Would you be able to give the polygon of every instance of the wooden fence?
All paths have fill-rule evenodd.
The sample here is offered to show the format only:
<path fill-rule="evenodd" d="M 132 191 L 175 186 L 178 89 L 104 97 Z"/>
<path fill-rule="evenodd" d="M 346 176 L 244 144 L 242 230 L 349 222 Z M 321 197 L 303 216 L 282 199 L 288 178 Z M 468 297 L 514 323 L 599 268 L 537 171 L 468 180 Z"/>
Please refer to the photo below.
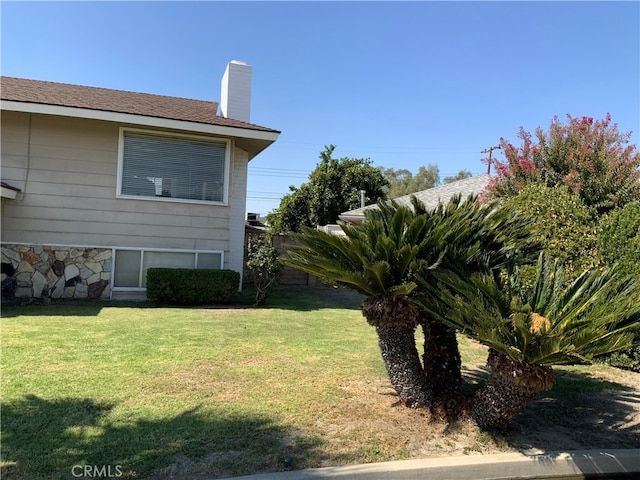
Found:
<path fill-rule="evenodd" d="M 300 270 L 285 265 L 280 279 L 279 284 L 284 285 L 307 285 L 312 286 L 321 284 L 320 280 L 316 277 Z M 271 236 L 271 245 L 277 250 L 280 255 L 285 255 L 285 245 L 295 243 L 288 235 L 279 234 Z M 249 247 L 254 241 L 263 242 L 266 234 L 264 230 L 250 227 L 247 226 L 245 238 L 245 247 Z M 249 276 L 245 271 L 244 280 L 245 285 L 250 283 Z"/>

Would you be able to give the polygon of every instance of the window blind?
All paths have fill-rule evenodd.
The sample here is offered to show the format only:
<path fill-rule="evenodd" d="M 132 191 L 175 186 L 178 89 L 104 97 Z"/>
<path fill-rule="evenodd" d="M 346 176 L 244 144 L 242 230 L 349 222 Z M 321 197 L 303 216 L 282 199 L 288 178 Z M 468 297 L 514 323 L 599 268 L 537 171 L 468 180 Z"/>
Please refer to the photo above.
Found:
<path fill-rule="evenodd" d="M 124 132 L 123 145 L 123 160 L 121 186 L 121 194 L 150 197 L 161 197 L 220 202 L 224 200 L 224 188 L 226 143 L 190 138 L 135 132 Z"/>

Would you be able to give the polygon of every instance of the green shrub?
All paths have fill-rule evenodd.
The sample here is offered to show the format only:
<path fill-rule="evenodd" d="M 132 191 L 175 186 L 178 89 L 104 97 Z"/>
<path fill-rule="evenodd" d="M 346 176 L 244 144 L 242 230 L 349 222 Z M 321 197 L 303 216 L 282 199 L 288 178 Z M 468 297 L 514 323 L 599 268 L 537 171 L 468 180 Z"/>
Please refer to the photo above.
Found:
<path fill-rule="evenodd" d="M 240 273 L 230 270 L 195 269 L 173 268 L 150 268 L 147 272 L 147 297 L 157 302 L 183 305 L 220 304 L 229 303 L 237 299 L 240 285 Z"/>
<path fill-rule="evenodd" d="M 598 233 L 598 254 L 603 264 L 610 265 L 617 263 L 621 273 L 640 279 L 640 203 L 636 202 L 628 204 L 622 208 L 617 208 L 601 218 Z M 640 326 L 635 331 L 634 347 L 608 356 L 602 360 L 613 366 L 630 369 L 640 373 Z"/>
<path fill-rule="evenodd" d="M 255 305 L 259 305 L 263 303 L 271 290 L 278 282 L 282 272 L 283 266 L 279 259 L 278 251 L 270 245 L 265 243 L 259 243 L 251 246 L 247 249 L 246 256 L 246 266 L 256 289 Z"/>
<path fill-rule="evenodd" d="M 614 353 L 603 358 L 604 363 L 608 364 L 615 367 L 631 370 L 640 373 L 640 344 L 623 351 Z M 636 337 L 634 341 L 638 342 L 640 339 L 640 335 L 636 334 Z"/>
<path fill-rule="evenodd" d="M 598 238 L 598 252 L 603 263 L 608 264 L 619 263 L 619 267 L 623 273 L 633 275 L 640 278 L 640 202 L 635 202 L 614 210 L 600 219 Z"/>
<path fill-rule="evenodd" d="M 600 267 L 597 254 L 597 216 L 594 209 L 586 206 L 577 194 L 572 193 L 566 186 L 550 187 L 537 183 L 527 185 L 516 195 L 505 200 L 505 205 L 516 209 L 536 219 L 532 227 L 539 236 L 545 250 L 552 256 L 563 262 L 567 283 L 576 278 L 584 271 Z"/>

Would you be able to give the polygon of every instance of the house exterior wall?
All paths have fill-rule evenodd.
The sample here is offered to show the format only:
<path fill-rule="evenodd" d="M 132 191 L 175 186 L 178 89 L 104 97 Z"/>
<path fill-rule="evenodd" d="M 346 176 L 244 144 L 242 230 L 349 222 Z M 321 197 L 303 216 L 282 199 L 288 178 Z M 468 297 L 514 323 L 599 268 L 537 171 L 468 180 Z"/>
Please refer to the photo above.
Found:
<path fill-rule="evenodd" d="M 241 272 L 243 259 L 244 214 L 246 195 L 248 154 L 231 143 L 228 205 L 220 205 L 117 198 L 116 193 L 119 135 L 120 123 L 7 111 L 3 111 L 1 119 L 2 180 L 22 190 L 15 200 L 3 201 L 1 241 L 3 245 L 84 246 L 93 248 L 116 247 L 224 251 L 224 267 Z"/>
<path fill-rule="evenodd" d="M 248 167 L 248 154 L 240 149 L 236 148 L 233 155 L 233 160 L 231 164 L 231 173 L 229 193 L 229 225 L 228 229 L 229 235 L 229 245 L 234 247 L 228 249 L 228 255 L 224 255 L 227 262 L 227 268 L 240 272 L 242 285 L 244 254 L 245 216 Z"/>

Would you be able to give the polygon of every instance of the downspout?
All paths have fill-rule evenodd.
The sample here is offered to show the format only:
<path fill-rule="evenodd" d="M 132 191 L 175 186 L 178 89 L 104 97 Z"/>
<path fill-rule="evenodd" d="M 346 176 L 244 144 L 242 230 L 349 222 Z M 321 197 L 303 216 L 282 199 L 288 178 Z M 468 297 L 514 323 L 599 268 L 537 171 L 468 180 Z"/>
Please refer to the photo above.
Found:
<path fill-rule="evenodd" d="M 22 203 L 27 192 L 27 188 L 30 171 L 31 153 L 32 122 L 33 113 L 28 113 L 28 122 L 27 141 L 26 164 L 24 182 L 23 188 L 19 190 L 15 199 L 11 200 L 12 203 L 18 204 Z M 2 211 L 2 214 L 4 218 L 4 211 Z"/>
<path fill-rule="evenodd" d="M 27 159 L 26 170 L 25 174 L 24 187 L 21 192 L 20 201 L 15 203 L 22 203 L 27 192 L 27 187 L 30 173 L 31 151 L 32 127 L 32 120 L 33 114 L 29 113 L 28 127 L 27 146 Z"/>

